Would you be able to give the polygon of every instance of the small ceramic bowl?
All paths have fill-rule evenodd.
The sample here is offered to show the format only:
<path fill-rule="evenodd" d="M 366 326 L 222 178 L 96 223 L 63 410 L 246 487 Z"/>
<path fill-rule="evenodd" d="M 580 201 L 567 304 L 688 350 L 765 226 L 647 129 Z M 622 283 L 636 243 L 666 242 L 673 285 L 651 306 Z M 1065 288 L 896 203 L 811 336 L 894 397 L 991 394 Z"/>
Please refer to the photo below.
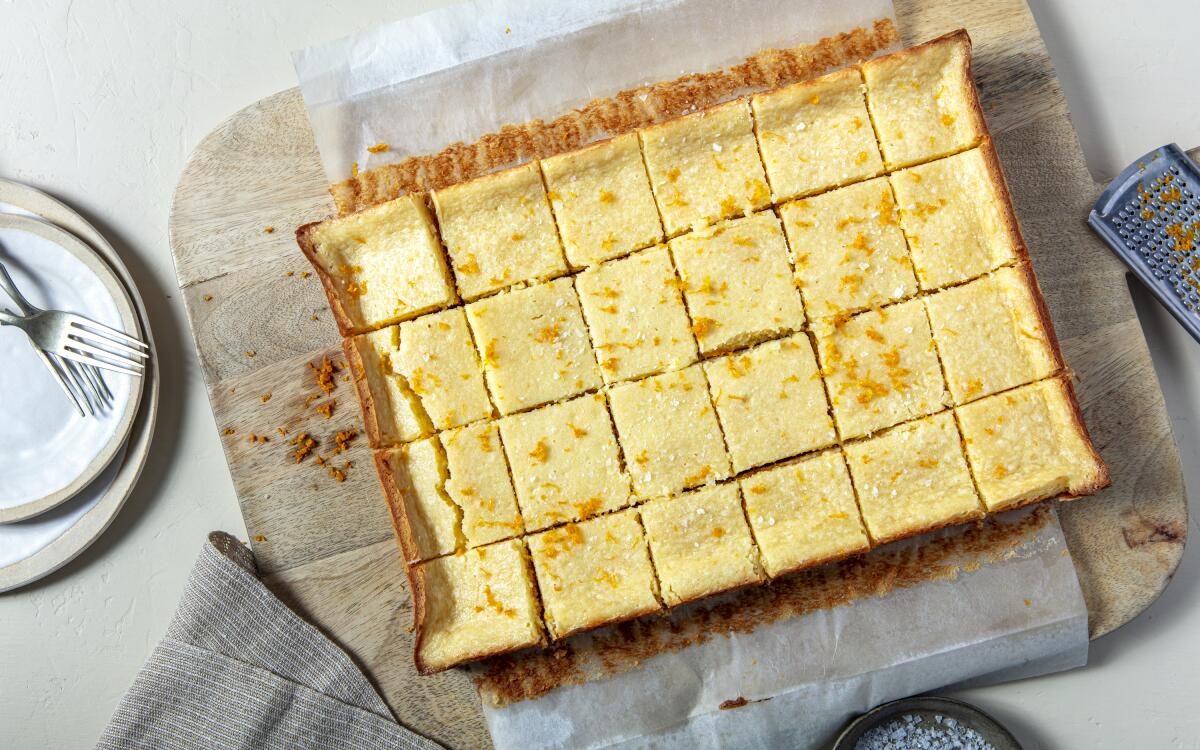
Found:
<path fill-rule="evenodd" d="M 935 725 L 935 717 L 954 720 L 959 724 L 974 730 L 996 750 L 1021 750 L 1021 745 L 1007 729 L 991 716 L 970 704 L 953 699 L 938 697 L 914 697 L 883 704 L 860 716 L 849 724 L 838 737 L 832 750 L 855 750 L 857 743 L 868 731 L 903 716 L 910 715 L 922 718 L 926 727 Z"/>

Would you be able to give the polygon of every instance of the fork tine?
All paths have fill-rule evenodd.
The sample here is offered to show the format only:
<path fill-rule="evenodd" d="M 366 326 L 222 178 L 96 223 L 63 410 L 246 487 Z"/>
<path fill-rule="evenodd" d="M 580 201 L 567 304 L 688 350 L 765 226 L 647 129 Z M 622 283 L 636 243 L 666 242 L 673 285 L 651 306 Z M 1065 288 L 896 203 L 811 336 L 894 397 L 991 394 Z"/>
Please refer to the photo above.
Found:
<path fill-rule="evenodd" d="M 108 362 L 88 353 L 74 350 L 78 347 L 82 349 L 88 345 L 72 342 L 68 348 L 56 352 L 60 357 L 96 367 L 126 374 L 139 376 L 143 374 L 144 368 L 139 362 L 128 366 Z M 100 353 L 105 356 L 114 356 L 101 351 Z"/>
<path fill-rule="evenodd" d="M 71 362 L 67 365 L 73 368 L 78 373 L 88 389 L 89 395 L 95 403 L 98 411 L 102 411 L 106 409 L 110 406 L 110 399 L 106 396 L 102 387 L 97 381 L 96 374 L 99 371 L 93 366 L 80 363 Z"/>
<path fill-rule="evenodd" d="M 54 360 L 45 351 L 35 347 L 37 353 L 62 390 L 72 402 L 81 417 L 87 416 L 82 403 L 64 374 L 58 362 Z M 91 408 L 89 403 L 88 411 L 90 412 Z"/>
<path fill-rule="evenodd" d="M 71 325 L 82 328 L 102 337 L 118 341 L 148 350 L 149 346 L 143 341 L 112 328 L 75 314 L 70 314 Z"/>
<path fill-rule="evenodd" d="M 77 392 L 82 398 L 90 413 L 95 416 L 97 412 L 97 405 L 95 402 L 94 395 L 88 385 L 82 378 L 76 366 L 72 363 L 68 361 L 60 359 L 58 363 L 64 370 L 68 374 L 69 378 L 73 383 Z"/>
<path fill-rule="evenodd" d="M 83 397 L 93 415 L 101 408 L 100 404 L 93 389 L 81 372 L 82 368 L 76 363 L 63 359 L 60 363 L 65 369 L 78 390 Z"/>
<path fill-rule="evenodd" d="M 112 393 L 99 370 L 93 366 L 87 365 L 84 369 L 87 374 L 92 381 L 101 397 L 106 403 L 111 405 L 114 397 Z"/>
<path fill-rule="evenodd" d="M 140 368 L 142 363 L 135 354 L 128 354 L 112 351 L 89 343 L 81 339 L 72 336 L 61 342 L 65 349 L 94 355 L 98 359 L 85 363 L 97 365 L 102 361 L 112 360 L 117 363 Z"/>
<path fill-rule="evenodd" d="M 71 322 L 72 331 L 68 334 L 70 338 L 83 342 L 109 347 L 113 350 L 145 359 L 149 356 L 146 352 L 116 340 L 102 336 Z M 131 357 L 122 356 L 123 359 L 131 359 Z"/>

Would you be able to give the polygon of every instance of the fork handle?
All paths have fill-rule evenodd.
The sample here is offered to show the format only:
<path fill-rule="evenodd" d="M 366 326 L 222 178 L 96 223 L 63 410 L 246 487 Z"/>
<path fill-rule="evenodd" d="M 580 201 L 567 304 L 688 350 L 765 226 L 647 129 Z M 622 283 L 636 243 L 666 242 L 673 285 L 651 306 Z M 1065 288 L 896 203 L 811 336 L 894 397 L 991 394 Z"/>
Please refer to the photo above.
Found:
<path fill-rule="evenodd" d="M 20 292 L 3 263 L 0 263 L 0 287 L 11 297 L 23 315 L 30 315 L 37 311 Z"/>
<path fill-rule="evenodd" d="M 0 325 L 7 324 L 16 325 L 23 319 L 21 316 L 17 315 L 6 309 L 0 309 Z"/>

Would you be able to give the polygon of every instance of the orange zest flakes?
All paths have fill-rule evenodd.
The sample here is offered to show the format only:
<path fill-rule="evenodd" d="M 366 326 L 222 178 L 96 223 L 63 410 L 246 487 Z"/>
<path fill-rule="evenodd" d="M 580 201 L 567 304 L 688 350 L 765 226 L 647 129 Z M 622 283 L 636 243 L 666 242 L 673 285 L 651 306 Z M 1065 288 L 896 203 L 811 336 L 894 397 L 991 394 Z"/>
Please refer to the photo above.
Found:
<path fill-rule="evenodd" d="M 348 463 L 344 468 L 340 468 L 330 465 L 327 469 L 329 476 L 339 482 L 344 482 L 346 478 L 345 468 L 348 468 Z"/>
<path fill-rule="evenodd" d="M 753 494 L 764 494 L 768 492 L 768 488 L 764 485 L 760 484 L 756 484 L 749 487 L 750 492 Z"/>
<path fill-rule="evenodd" d="M 502 603 L 496 598 L 494 593 L 489 585 L 485 585 L 483 590 L 486 603 L 486 608 L 490 608 L 499 614 L 511 618 L 515 618 L 517 614 L 514 609 L 504 607 Z M 485 610 L 485 606 L 475 605 L 475 612 L 481 612 Z M 483 550 L 481 548 L 480 552 L 482 557 Z"/>
<path fill-rule="evenodd" d="M 603 189 L 599 191 L 599 199 L 601 203 L 610 204 L 615 201 L 615 196 L 609 191 Z"/>
<path fill-rule="evenodd" d="M 598 497 L 592 497 L 582 503 L 576 504 L 576 509 L 581 519 L 586 519 L 596 515 L 602 508 L 602 500 Z"/>
<path fill-rule="evenodd" d="M 359 173 L 359 165 L 357 161 L 353 161 L 351 167 L 351 173 L 352 177 L 357 177 Z"/>
<path fill-rule="evenodd" d="M 538 461 L 544 463 L 548 460 L 549 454 L 549 449 L 544 440 L 539 440 L 534 449 L 529 451 L 528 455 Z"/>
<path fill-rule="evenodd" d="M 214 296 L 210 294 L 206 294 L 202 296 L 202 300 L 206 302 L 208 302 L 212 301 L 213 297 Z"/>
<path fill-rule="evenodd" d="M 571 434 L 578 438 L 585 437 L 589 432 L 581 427 L 577 427 L 569 422 L 567 422 L 567 427 L 571 428 Z"/>
<path fill-rule="evenodd" d="M 261 543 L 267 541 L 267 537 L 261 534 L 257 534 L 253 536 L 253 541 Z"/>
<path fill-rule="evenodd" d="M 250 433 L 247 439 L 249 443 L 253 444 L 270 442 L 269 438 L 264 435 L 258 435 L 254 433 Z"/>
<path fill-rule="evenodd" d="M 318 445 L 318 441 L 306 432 L 298 434 L 291 442 L 296 448 L 292 455 L 294 459 L 295 463 L 300 463 L 312 453 Z"/>
<path fill-rule="evenodd" d="M 849 518 L 849 514 L 845 512 L 836 512 L 828 515 L 830 519 L 840 520 L 844 520 Z"/>
<path fill-rule="evenodd" d="M 737 200 L 733 195 L 728 195 L 720 201 L 720 208 L 723 215 L 729 215 L 738 213 L 739 207 Z"/>
<path fill-rule="evenodd" d="M 898 225 L 898 221 L 895 203 L 890 190 L 884 190 L 881 194 L 880 201 L 876 208 L 879 213 L 878 220 L 879 226 Z"/>
<path fill-rule="evenodd" d="M 885 396 L 888 392 L 888 388 L 882 384 L 869 379 L 863 379 L 856 382 L 858 392 L 856 398 L 857 402 L 862 405 L 868 405 L 876 399 Z"/>
<path fill-rule="evenodd" d="M 858 274 L 843 275 L 839 280 L 839 289 L 848 289 L 851 294 L 857 294 L 861 288 L 863 281 L 863 277 Z"/>
<path fill-rule="evenodd" d="M 319 366 L 309 362 L 308 366 L 313 372 L 317 386 L 327 395 L 332 393 L 336 388 L 336 382 L 335 375 L 342 369 L 326 355 Z"/>
<path fill-rule="evenodd" d="M 480 273 L 480 267 L 474 254 L 468 254 L 465 262 L 456 266 L 455 270 L 463 274 L 472 275 Z"/>
<path fill-rule="evenodd" d="M 226 436 L 230 436 L 235 434 L 235 428 L 229 427 L 224 429 L 222 434 Z"/>
<path fill-rule="evenodd" d="M 272 393 L 266 392 L 260 397 L 262 402 L 268 402 L 272 397 Z"/>
<path fill-rule="evenodd" d="M 309 278 L 312 274 L 308 271 L 304 271 L 302 272 L 301 273 L 301 279 L 305 279 Z"/>
<path fill-rule="evenodd" d="M 681 174 L 679 168 L 671 168 L 666 174 L 668 182 L 673 183 L 677 181 Z"/>
<path fill-rule="evenodd" d="M 697 317 L 691 328 L 694 334 L 698 337 L 702 338 L 710 334 L 717 325 L 716 321 L 710 318 L 701 317 Z"/>
<path fill-rule="evenodd" d="M 684 479 L 685 485 L 689 486 L 701 483 L 712 474 L 712 468 L 705 464 L 701 469 L 694 474 Z"/>
<path fill-rule="evenodd" d="M 375 154 L 382 153 L 386 152 L 390 150 L 390 145 L 386 143 L 381 142 L 367 148 L 367 152 Z"/>
<path fill-rule="evenodd" d="M 484 358 L 484 364 L 494 367 L 497 366 L 498 362 L 496 349 L 497 347 L 497 343 L 496 339 L 492 339 L 485 345 Z"/>
<path fill-rule="evenodd" d="M 619 367 L 620 359 L 616 357 L 609 357 L 600 362 L 600 364 L 605 370 L 611 373 L 615 373 Z"/>
<path fill-rule="evenodd" d="M 876 343 L 885 343 L 885 337 L 876 329 L 872 327 L 867 329 L 864 333 L 865 336 Z"/>
<path fill-rule="evenodd" d="M 868 152 L 864 150 L 859 152 L 856 157 L 855 162 L 858 165 L 862 165 L 866 163 L 869 158 Z"/>
<path fill-rule="evenodd" d="M 949 127 L 955 122 L 956 118 L 952 115 L 947 113 L 942 115 L 941 121 L 944 126 Z"/>
<path fill-rule="evenodd" d="M 335 434 L 334 438 L 336 445 L 335 454 L 344 452 L 348 449 L 348 445 L 358 436 L 358 431 L 354 429 L 340 431 Z"/>
<path fill-rule="evenodd" d="M 251 358 L 252 358 L 257 355 L 255 350 L 246 350 L 244 353 L 246 357 Z"/>
<path fill-rule="evenodd" d="M 965 395 L 969 397 L 979 394 L 983 388 L 982 380 L 978 378 L 974 378 L 969 380 L 964 389 Z"/>
<path fill-rule="evenodd" d="M 858 116 L 854 116 L 851 121 L 851 129 L 855 131 L 859 130 L 863 127 L 863 123 L 862 119 Z"/>
<path fill-rule="evenodd" d="M 359 298 L 367 293 L 367 280 L 352 280 L 345 283 L 345 291 L 353 298 Z"/>
<path fill-rule="evenodd" d="M 562 337 L 563 333 L 561 325 L 557 324 L 542 327 L 534 336 L 534 340 L 540 343 L 555 343 Z"/>
<path fill-rule="evenodd" d="M 275 229 L 275 227 L 270 225 L 263 227 L 263 232 L 266 234 L 270 234 L 274 233 Z"/>
<path fill-rule="evenodd" d="M 336 400 L 330 400 L 315 407 L 315 411 L 316 411 L 327 419 L 332 417 L 336 403 Z"/>
<path fill-rule="evenodd" d="M 599 308 L 601 312 L 614 315 L 618 313 L 618 308 L 614 305 L 607 305 Z"/>
<path fill-rule="evenodd" d="M 722 527 L 714 527 L 711 531 L 711 535 L 715 538 L 720 538 L 724 536 L 726 532 Z"/>
<path fill-rule="evenodd" d="M 595 582 L 600 582 L 607 583 L 611 588 L 616 589 L 619 587 L 620 579 L 618 575 L 606 569 L 599 572 L 595 577 Z"/>
<path fill-rule="evenodd" d="M 921 468 L 932 469 L 936 467 L 939 463 L 938 458 L 924 457 L 916 460 L 916 465 Z"/>
<path fill-rule="evenodd" d="M 634 459 L 636 464 L 643 465 L 649 462 L 649 455 L 647 450 L 643 450 Z"/>

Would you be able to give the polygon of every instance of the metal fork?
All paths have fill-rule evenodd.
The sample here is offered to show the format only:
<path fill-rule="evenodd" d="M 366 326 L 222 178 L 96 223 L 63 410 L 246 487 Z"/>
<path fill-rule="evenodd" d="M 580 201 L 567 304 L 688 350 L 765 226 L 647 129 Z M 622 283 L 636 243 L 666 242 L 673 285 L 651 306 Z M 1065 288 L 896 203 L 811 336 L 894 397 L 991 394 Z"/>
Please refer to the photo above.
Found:
<path fill-rule="evenodd" d="M 78 315 L 61 311 L 40 311 L 24 318 L 6 310 L 0 310 L 0 322 L 22 329 L 39 348 L 65 359 L 117 372 L 139 376 L 144 373 L 143 360 L 148 357 L 148 346 L 139 340 Z"/>

